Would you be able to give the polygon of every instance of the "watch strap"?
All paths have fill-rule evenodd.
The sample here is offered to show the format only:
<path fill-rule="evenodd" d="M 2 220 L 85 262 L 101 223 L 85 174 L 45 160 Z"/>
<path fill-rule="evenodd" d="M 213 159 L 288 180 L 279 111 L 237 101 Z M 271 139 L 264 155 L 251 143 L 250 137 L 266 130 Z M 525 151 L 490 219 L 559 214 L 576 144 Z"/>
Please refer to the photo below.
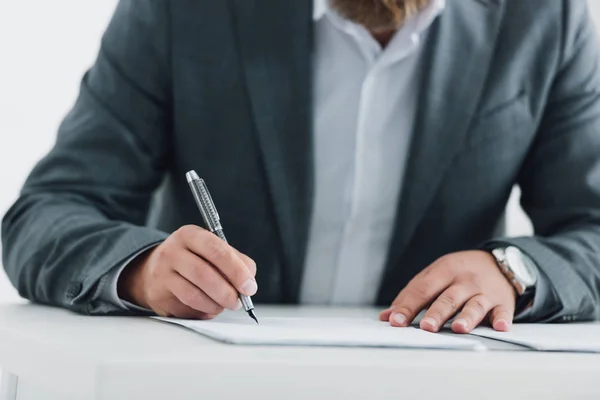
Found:
<path fill-rule="evenodd" d="M 533 286 L 528 288 L 521 296 L 517 295 L 515 306 L 515 315 L 518 315 L 524 311 L 531 306 L 535 296 L 535 286 Z"/>

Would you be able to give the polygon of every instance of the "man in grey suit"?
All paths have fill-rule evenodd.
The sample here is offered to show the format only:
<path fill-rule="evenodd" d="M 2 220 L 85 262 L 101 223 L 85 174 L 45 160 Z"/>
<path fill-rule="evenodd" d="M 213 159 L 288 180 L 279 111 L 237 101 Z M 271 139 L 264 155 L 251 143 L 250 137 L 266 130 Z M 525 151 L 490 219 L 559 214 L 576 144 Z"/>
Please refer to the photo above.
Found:
<path fill-rule="evenodd" d="M 341 0 L 296 2 L 276 0 L 121 0 L 104 36 L 98 58 L 82 81 L 80 96 L 61 126 L 55 146 L 32 172 L 2 225 L 5 270 L 22 297 L 88 314 L 154 313 L 187 318 L 213 318 L 226 308 L 238 309 L 237 292 L 253 295 L 256 302 L 387 306 L 380 319 L 404 327 L 426 308 L 421 328 L 435 332 L 454 315 L 453 331 L 465 333 L 484 322 L 499 330 L 509 330 L 513 320 L 539 322 L 597 319 L 600 314 L 600 50 L 585 0 Z M 204 178 L 218 207 L 231 247 L 199 226 L 201 220 L 184 176 L 193 168 Z M 508 238 L 495 234 L 514 183 L 522 188 L 522 204 L 535 226 L 535 237 Z"/>

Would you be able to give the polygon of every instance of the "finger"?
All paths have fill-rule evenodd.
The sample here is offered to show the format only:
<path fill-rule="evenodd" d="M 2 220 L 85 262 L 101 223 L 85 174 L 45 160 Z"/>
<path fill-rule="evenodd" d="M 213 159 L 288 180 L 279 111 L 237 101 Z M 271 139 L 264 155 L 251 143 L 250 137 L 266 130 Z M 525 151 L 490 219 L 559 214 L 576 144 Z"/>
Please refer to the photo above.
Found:
<path fill-rule="evenodd" d="M 432 332 L 438 332 L 440 328 L 462 308 L 468 300 L 476 294 L 476 289 L 463 285 L 455 285 L 451 286 L 439 295 L 424 315 L 420 323 L 421 329 Z"/>
<path fill-rule="evenodd" d="M 392 307 L 389 308 L 384 310 L 380 312 L 379 317 L 380 321 L 389 321 L 392 313 L 393 309 Z"/>
<path fill-rule="evenodd" d="M 239 292 L 249 296 L 254 295 L 258 289 L 256 281 L 246 265 L 238 255 L 236 250 L 224 241 L 209 231 L 194 226 L 181 228 L 181 234 L 187 247 L 190 251 L 203 258 L 220 271 L 227 279 Z"/>
<path fill-rule="evenodd" d="M 215 303 L 224 308 L 235 310 L 239 309 L 241 304 L 239 300 L 237 290 L 211 265 L 205 260 L 190 252 L 184 252 L 178 256 L 174 269 L 183 277 L 205 293 Z"/>
<path fill-rule="evenodd" d="M 409 283 L 406 288 L 402 290 L 392 305 L 389 320 L 392 326 L 408 326 L 419 313 L 445 290 L 450 283 L 445 274 L 435 273 L 435 274 L 418 276 Z"/>
<path fill-rule="evenodd" d="M 174 296 L 183 304 L 195 310 L 214 315 L 223 312 L 224 307 L 211 298 L 210 296 L 194 284 L 182 276 L 175 276 L 168 285 L 168 286 Z"/>
<path fill-rule="evenodd" d="M 490 323 L 495 331 L 507 332 L 511 329 L 513 320 L 514 310 L 509 307 L 505 306 L 496 306 L 492 311 L 490 317 Z"/>
<path fill-rule="evenodd" d="M 256 269 L 256 264 L 254 260 L 248 256 L 242 253 L 238 250 L 234 248 L 233 248 L 241 259 L 243 261 L 253 277 L 255 277 L 257 268 Z"/>
<path fill-rule="evenodd" d="M 469 333 L 474 328 L 481 323 L 481 322 L 489 312 L 493 306 L 484 295 L 478 295 L 469 299 L 458 316 L 452 324 L 452 330 L 456 333 Z"/>

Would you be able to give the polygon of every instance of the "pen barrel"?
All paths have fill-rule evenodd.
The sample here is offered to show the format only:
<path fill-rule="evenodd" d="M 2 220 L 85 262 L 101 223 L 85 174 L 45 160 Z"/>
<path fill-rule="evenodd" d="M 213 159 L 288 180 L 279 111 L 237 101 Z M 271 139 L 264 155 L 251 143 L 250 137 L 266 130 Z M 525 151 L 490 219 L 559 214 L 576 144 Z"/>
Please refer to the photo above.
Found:
<path fill-rule="evenodd" d="M 220 219 L 209 192 L 203 180 L 199 179 L 197 175 L 194 171 L 190 171 L 186 176 L 195 201 L 200 211 L 206 226 L 206 228 L 222 240 L 228 243 L 220 223 Z M 247 312 L 254 309 L 252 301 L 250 297 L 239 293 L 239 298 L 245 311 Z"/>
<path fill-rule="evenodd" d="M 242 304 L 245 311 L 247 312 L 254 309 L 254 306 L 250 297 L 245 295 L 239 294 L 239 298 Z"/>

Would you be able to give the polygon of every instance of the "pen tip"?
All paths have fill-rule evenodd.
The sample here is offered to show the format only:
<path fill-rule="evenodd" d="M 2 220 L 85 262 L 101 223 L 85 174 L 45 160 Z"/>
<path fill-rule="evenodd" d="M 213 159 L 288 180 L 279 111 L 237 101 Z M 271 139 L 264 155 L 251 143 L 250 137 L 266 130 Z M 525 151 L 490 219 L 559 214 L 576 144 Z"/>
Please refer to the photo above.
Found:
<path fill-rule="evenodd" d="M 253 311 L 254 310 L 248 310 L 248 315 L 258 324 L 259 324 L 258 320 Z"/>

